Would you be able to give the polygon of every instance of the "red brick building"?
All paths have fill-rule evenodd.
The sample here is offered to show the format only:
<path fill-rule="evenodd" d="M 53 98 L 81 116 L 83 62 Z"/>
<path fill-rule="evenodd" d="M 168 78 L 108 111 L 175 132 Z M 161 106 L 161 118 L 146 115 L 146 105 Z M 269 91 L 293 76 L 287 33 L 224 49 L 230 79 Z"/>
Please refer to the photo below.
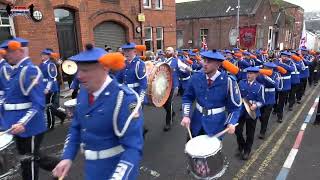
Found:
<path fill-rule="evenodd" d="M 206 39 L 209 49 L 218 49 L 231 48 L 236 46 L 237 35 L 230 36 L 236 30 L 237 20 L 236 16 L 237 12 L 237 1 L 233 0 L 208 0 L 204 1 L 199 1 L 180 3 L 176 4 L 177 10 L 177 48 L 197 48 L 201 47 L 201 42 L 204 37 Z M 301 29 L 296 22 L 302 22 L 301 17 L 303 18 L 303 10 L 298 6 L 287 3 L 280 7 L 271 0 L 240 0 L 240 29 L 244 29 L 249 28 L 254 29 L 255 35 L 252 48 L 275 49 L 281 45 L 284 48 L 292 48 L 296 47 L 299 38 L 300 41 Z M 293 10 L 291 9 L 299 10 L 299 12 L 293 16 L 288 12 Z M 278 25 L 275 24 L 277 18 L 280 11 L 281 7 L 280 19 L 277 20 Z M 287 23 L 288 17 L 292 17 L 291 20 L 294 23 Z M 287 33 L 287 37 L 283 34 Z"/>
<path fill-rule="evenodd" d="M 59 52 L 64 59 L 73 55 L 82 50 L 85 44 L 89 42 L 94 42 L 96 46 L 101 47 L 108 45 L 114 50 L 126 42 L 132 41 L 138 44 L 145 43 L 150 50 L 155 51 L 158 49 L 162 49 L 166 46 L 175 46 L 176 42 L 176 34 L 175 29 L 176 27 L 175 0 L 73 0 L 21 0 L 17 1 L 7 0 L 0 0 L 1 17 L 0 32 L 0 42 L 10 34 L 25 38 L 30 40 L 30 53 L 32 58 L 37 62 L 41 50 L 46 47 L 50 47 Z M 41 21 L 37 22 L 22 16 L 10 17 L 6 14 L 5 7 L 9 2 L 14 2 L 14 6 L 28 6 L 33 4 L 36 10 L 41 12 L 43 17 Z"/>

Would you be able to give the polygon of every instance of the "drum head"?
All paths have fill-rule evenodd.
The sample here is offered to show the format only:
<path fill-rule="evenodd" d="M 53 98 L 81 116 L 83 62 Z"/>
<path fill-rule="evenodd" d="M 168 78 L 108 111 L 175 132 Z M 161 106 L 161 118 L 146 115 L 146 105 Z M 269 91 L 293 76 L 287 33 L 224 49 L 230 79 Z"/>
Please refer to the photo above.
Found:
<path fill-rule="evenodd" d="M 76 73 L 78 69 L 77 64 L 73 61 L 69 60 L 65 60 L 62 64 L 62 68 L 63 72 L 69 75 L 72 75 Z"/>
<path fill-rule="evenodd" d="M 13 140 L 13 136 L 9 134 L 5 133 L 7 134 L 5 134 L 1 136 L 0 137 L 0 151 L 4 149 L 9 145 L 10 145 Z"/>
<path fill-rule="evenodd" d="M 64 103 L 65 108 L 66 107 L 75 107 L 77 103 L 77 99 L 72 99 L 67 101 Z"/>
<path fill-rule="evenodd" d="M 206 157 L 216 153 L 222 148 L 222 144 L 220 140 L 218 138 L 214 137 L 210 137 L 206 135 L 202 135 L 191 139 L 191 140 L 188 141 L 185 147 L 185 152 L 191 156 L 194 157 Z"/>
<path fill-rule="evenodd" d="M 148 79 L 148 85 L 147 94 L 149 102 L 151 102 L 154 106 L 158 107 L 162 107 L 165 103 L 169 97 L 172 87 L 172 78 L 171 69 L 169 65 L 165 63 L 157 63 L 153 68 L 151 73 L 149 74 Z"/>

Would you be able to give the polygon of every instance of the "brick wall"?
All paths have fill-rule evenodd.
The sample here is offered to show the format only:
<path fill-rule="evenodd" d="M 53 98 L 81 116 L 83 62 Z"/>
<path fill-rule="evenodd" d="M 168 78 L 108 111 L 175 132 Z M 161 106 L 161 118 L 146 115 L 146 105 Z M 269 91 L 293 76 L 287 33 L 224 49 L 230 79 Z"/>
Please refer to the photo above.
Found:
<path fill-rule="evenodd" d="M 23 17 L 14 17 L 14 23 L 16 35 L 30 40 L 30 55 L 33 59 L 35 63 L 39 63 L 39 54 L 42 49 L 46 47 L 50 47 L 57 51 L 59 51 L 56 26 L 54 19 L 54 8 L 67 8 L 75 11 L 75 17 L 79 49 L 82 50 L 85 44 L 89 42 L 94 42 L 94 35 L 93 31 L 96 26 L 105 21 L 113 21 L 123 26 L 126 31 L 126 40 L 140 44 L 143 42 L 144 33 L 137 33 L 135 28 L 145 26 L 160 27 L 164 27 L 164 46 L 176 46 L 176 33 L 175 29 L 176 25 L 175 16 L 175 0 L 163 0 L 163 10 L 156 10 L 153 8 L 149 10 L 141 8 L 143 0 L 120 0 L 111 2 L 107 0 L 24 0 L 16 1 L 16 5 L 27 5 L 34 4 L 36 10 L 40 10 L 43 14 L 43 20 L 40 22 L 35 22 L 31 20 L 27 20 Z M 138 22 L 137 16 L 142 11 L 146 16 L 146 22 L 142 23 Z M 153 42 L 155 47 L 156 43 L 156 32 L 154 28 Z M 152 0 L 154 8 L 155 0 Z"/>

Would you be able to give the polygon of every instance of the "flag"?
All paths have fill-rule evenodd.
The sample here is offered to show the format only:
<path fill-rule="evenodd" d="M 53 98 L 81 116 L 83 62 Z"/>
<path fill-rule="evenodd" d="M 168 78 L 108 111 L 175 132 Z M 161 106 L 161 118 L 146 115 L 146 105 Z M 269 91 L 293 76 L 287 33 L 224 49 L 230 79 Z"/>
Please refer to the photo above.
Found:
<path fill-rule="evenodd" d="M 207 51 L 208 49 L 208 48 L 207 44 L 206 39 L 207 38 L 203 37 L 202 42 L 202 48 L 200 49 Z"/>
<path fill-rule="evenodd" d="M 305 22 L 304 20 L 303 25 L 302 35 L 301 38 L 299 48 L 306 47 L 307 40 L 306 27 Z"/>

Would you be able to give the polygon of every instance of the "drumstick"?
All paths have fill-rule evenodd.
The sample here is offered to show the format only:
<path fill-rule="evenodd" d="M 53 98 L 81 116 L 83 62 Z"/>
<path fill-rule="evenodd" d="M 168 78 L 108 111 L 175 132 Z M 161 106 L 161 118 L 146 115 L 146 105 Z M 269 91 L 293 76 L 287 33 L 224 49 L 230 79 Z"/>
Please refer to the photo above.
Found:
<path fill-rule="evenodd" d="M 64 178 L 64 176 L 61 177 L 60 176 L 58 180 L 63 180 Z"/>
<path fill-rule="evenodd" d="M 213 136 L 217 138 L 218 138 L 224 134 L 230 129 L 228 128 L 226 128 L 226 129 L 220 132 L 215 135 Z M 237 123 L 233 126 L 237 126 L 239 124 Z"/>
<path fill-rule="evenodd" d="M 190 139 L 192 139 L 192 136 L 191 131 L 189 125 L 187 128 Z"/>
<path fill-rule="evenodd" d="M 1 136 L 8 133 L 13 129 L 11 128 L 3 132 L 0 132 L 0 136 Z"/>

